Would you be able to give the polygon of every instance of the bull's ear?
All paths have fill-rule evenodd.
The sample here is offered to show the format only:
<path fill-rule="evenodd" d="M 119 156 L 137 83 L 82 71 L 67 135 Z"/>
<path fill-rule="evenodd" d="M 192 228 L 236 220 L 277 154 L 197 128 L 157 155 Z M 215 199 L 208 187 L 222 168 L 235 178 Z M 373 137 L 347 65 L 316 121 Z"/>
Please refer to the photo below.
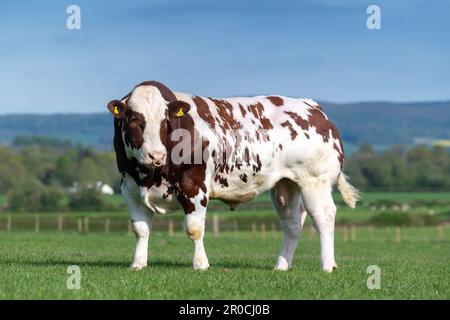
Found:
<path fill-rule="evenodd" d="M 190 106 L 187 102 L 176 100 L 177 101 L 170 102 L 168 105 L 169 112 L 169 116 L 173 118 L 180 118 L 185 116 L 189 111 L 191 107 Z"/>
<path fill-rule="evenodd" d="M 110 102 L 109 102 L 107 106 L 109 110 L 114 116 L 116 118 L 124 118 L 126 113 L 127 107 L 124 103 L 118 100 L 114 100 Z"/>

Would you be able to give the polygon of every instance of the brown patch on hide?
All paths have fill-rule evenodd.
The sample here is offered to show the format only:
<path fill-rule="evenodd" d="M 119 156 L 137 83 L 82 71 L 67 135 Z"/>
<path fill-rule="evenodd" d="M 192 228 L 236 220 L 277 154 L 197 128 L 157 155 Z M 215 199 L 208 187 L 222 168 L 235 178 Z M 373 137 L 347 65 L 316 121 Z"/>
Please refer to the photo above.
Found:
<path fill-rule="evenodd" d="M 284 127 L 288 128 L 290 132 L 291 138 L 291 140 L 294 140 L 297 136 L 298 134 L 296 130 L 295 130 L 290 122 L 286 120 L 285 122 L 281 123 L 281 126 Z"/>
<path fill-rule="evenodd" d="M 192 98 L 194 102 L 197 107 L 197 111 L 201 119 L 205 121 L 212 128 L 216 127 L 215 126 L 215 121 L 214 117 L 209 109 L 209 107 L 205 100 L 200 97 L 196 96 Z"/>
<path fill-rule="evenodd" d="M 267 99 L 269 99 L 272 103 L 273 104 L 276 106 L 282 106 L 284 102 L 282 98 L 278 96 L 268 96 Z"/>
<path fill-rule="evenodd" d="M 309 127 L 309 125 L 308 121 L 304 119 L 296 113 L 295 112 L 285 111 L 286 114 L 290 116 L 299 127 L 306 131 Z"/>

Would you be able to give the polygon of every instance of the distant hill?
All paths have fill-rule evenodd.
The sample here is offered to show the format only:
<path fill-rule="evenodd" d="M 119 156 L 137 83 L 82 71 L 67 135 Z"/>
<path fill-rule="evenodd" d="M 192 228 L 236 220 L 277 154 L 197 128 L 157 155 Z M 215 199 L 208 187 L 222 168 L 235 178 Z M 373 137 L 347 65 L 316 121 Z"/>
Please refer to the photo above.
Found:
<path fill-rule="evenodd" d="M 113 125 L 113 120 L 109 113 L 104 113 L 82 114 L 51 114 L 47 115 L 37 114 L 18 114 L 4 115 L 0 116 L 0 141 L 3 143 L 10 143 L 16 136 L 37 136 L 50 137 L 96 147 L 96 148 L 107 149 L 112 147 Z"/>
<path fill-rule="evenodd" d="M 450 139 L 450 101 L 443 102 L 392 103 L 388 102 L 376 102 L 341 104 L 337 104 L 324 102 L 321 104 L 325 110 L 327 114 L 337 126 L 341 133 L 346 144 L 353 145 L 359 145 L 362 143 L 369 143 L 379 147 L 383 147 L 395 144 L 430 144 L 436 140 L 446 140 Z"/>
<path fill-rule="evenodd" d="M 435 140 L 450 140 L 450 101 L 440 102 L 399 103 L 381 102 L 374 102 L 341 104 L 325 102 L 321 102 L 323 109 L 340 130 L 348 151 L 352 151 L 354 147 L 364 143 L 370 143 L 380 148 L 395 144 L 401 144 L 430 143 Z M 103 149 L 112 148 L 113 121 L 109 113 L 97 113 L 95 114 L 53 114 L 49 115 L 31 114 L 16 114 L 0 116 L 0 143 L 8 145 L 16 136 L 26 136 L 30 135 L 52 137 L 92 146 Z"/>

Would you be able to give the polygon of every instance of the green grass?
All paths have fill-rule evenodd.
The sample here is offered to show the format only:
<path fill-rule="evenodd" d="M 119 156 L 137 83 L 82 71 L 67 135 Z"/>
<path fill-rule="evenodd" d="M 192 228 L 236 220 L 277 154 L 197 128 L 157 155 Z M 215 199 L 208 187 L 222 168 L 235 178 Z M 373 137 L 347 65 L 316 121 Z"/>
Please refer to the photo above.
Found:
<path fill-rule="evenodd" d="M 450 299 L 450 227 L 444 229 L 444 241 L 436 241 L 436 228 L 412 228 L 401 231 L 405 240 L 399 243 L 394 241 L 394 229 L 374 229 L 370 232 L 365 228 L 357 229 L 356 241 L 343 241 L 341 229 L 336 233 L 336 255 L 339 269 L 330 275 L 319 271 L 319 247 L 317 235 L 307 230 L 302 236 L 294 263 L 294 269 L 285 273 L 272 271 L 281 240 L 281 234 L 268 232 L 265 239 L 259 233 L 255 237 L 249 232 L 231 233 L 221 233 L 217 240 L 207 233 L 205 244 L 211 267 L 207 272 L 197 272 L 191 269 L 192 245 L 183 233 L 175 233 L 174 237 L 168 237 L 166 233 L 156 232 L 151 235 L 149 268 L 139 272 L 126 269 L 132 258 L 135 241 L 133 236 L 120 233 L 104 234 L 100 233 L 80 234 L 72 232 L 44 232 L 37 234 L 30 232 L 0 232 L 0 298 L 5 299 L 231 299 L 357 299 Z M 69 265 L 78 265 L 81 269 L 81 290 L 70 290 L 65 286 L 69 275 L 65 272 Z M 366 286 L 368 275 L 366 271 L 369 265 L 379 265 L 381 272 L 381 290 L 369 290 Z"/>

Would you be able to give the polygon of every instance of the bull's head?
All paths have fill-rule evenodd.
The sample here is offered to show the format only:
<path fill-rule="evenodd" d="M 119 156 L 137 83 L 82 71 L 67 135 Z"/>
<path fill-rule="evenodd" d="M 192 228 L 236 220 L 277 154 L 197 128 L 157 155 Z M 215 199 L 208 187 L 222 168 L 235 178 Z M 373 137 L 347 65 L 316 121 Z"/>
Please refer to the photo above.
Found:
<path fill-rule="evenodd" d="M 108 103 L 108 108 L 115 118 L 121 120 L 122 137 L 125 146 L 125 150 L 129 158 L 133 157 L 137 159 L 139 163 L 148 167 L 158 167 L 163 165 L 167 162 L 168 156 L 168 138 L 173 127 L 174 119 L 183 117 L 190 111 L 190 105 L 185 102 L 177 100 L 173 92 L 163 85 L 157 82 L 149 81 L 141 84 L 134 88 L 133 91 L 121 100 L 114 100 Z"/>

